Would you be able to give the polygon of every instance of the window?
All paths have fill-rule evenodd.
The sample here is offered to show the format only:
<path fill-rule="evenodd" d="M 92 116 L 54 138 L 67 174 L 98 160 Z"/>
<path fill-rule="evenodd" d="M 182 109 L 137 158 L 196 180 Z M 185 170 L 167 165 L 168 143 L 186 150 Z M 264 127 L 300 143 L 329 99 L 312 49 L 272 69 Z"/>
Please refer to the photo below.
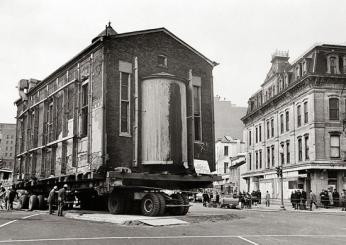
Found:
<path fill-rule="evenodd" d="M 275 158 L 274 154 L 275 156 L 274 152 L 274 148 L 275 150 L 274 146 L 271 146 L 271 152 L 272 160 L 271 158 L 273 168 L 275 165 Z"/>
<path fill-rule="evenodd" d="M 331 58 L 330 56 L 330 73 L 333 74 L 337 74 L 337 68 L 336 57 L 332 56 Z"/>
<path fill-rule="evenodd" d="M 130 74 L 125 72 L 120 72 L 121 89 L 120 93 L 121 93 L 120 114 L 120 134 L 123 135 L 129 135 L 130 133 Z"/>
<path fill-rule="evenodd" d="M 267 147 L 267 168 L 270 168 L 270 147 Z"/>
<path fill-rule="evenodd" d="M 87 136 L 88 134 L 88 95 L 88 88 L 89 90 L 88 82 L 85 82 L 82 86 L 82 96 L 81 115 L 81 120 L 80 137 L 82 138 Z"/>
<path fill-rule="evenodd" d="M 274 137 L 274 119 L 271 119 L 271 137 Z"/>
<path fill-rule="evenodd" d="M 271 138 L 270 137 L 270 123 L 271 122 L 267 121 L 267 139 Z"/>
<path fill-rule="evenodd" d="M 299 79 L 301 76 L 300 72 L 301 74 L 300 64 L 297 64 L 296 69 L 296 79 Z"/>
<path fill-rule="evenodd" d="M 195 137 L 195 141 L 202 141 L 202 137 L 201 118 L 201 87 L 197 86 L 193 86 L 194 100 L 194 121 Z"/>
<path fill-rule="evenodd" d="M 284 143 L 281 143 L 280 146 L 281 148 L 280 153 L 280 157 L 281 165 L 284 165 Z"/>
<path fill-rule="evenodd" d="M 299 106 L 301 105 L 297 106 L 297 127 L 300 127 L 301 125 L 301 106 Z"/>
<path fill-rule="evenodd" d="M 250 152 L 249 154 L 249 170 L 253 169 L 252 168 L 252 156 Z"/>
<path fill-rule="evenodd" d="M 259 168 L 262 169 L 262 150 L 259 150 Z"/>
<path fill-rule="evenodd" d="M 280 116 L 280 131 L 282 135 L 284 132 L 284 117 L 282 113 Z"/>
<path fill-rule="evenodd" d="M 308 102 L 304 102 L 304 122 L 305 124 L 308 123 Z"/>
<path fill-rule="evenodd" d="M 228 146 L 224 146 L 224 156 L 228 156 Z"/>
<path fill-rule="evenodd" d="M 309 160 L 309 141 L 308 143 L 309 139 L 309 136 L 307 135 L 305 136 L 304 137 L 305 151 L 305 160 Z"/>
<path fill-rule="evenodd" d="M 258 151 L 256 151 L 255 154 L 256 168 L 257 170 L 258 168 Z"/>
<path fill-rule="evenodd" d="M 286 163 L 289 164 L 290 162 L 290 143 L 288 142 L 286 142 Z"/>
<path fill-rule="evenodd" d="M 224 162 L 224 173 L 227 173 L 228 166 L 228 162 Z"/>
<path fill-rule="evenodd" d="M 307 64 L 305 59 L 302 64 L 302 73 L 304 76 L 307 72 Z"/>
<path fill-rule="evenodd" d="M 329 119 L 332 120 L 339 120 L 339 99 L 335 98 L 330 98 L 329 101 Z"/>
<path fill-rule="evenodd" d="M 346 56 L 343 56 L 343 73 L 346 73 Z"/>
<path fill-rule="evenodd" d="M 258 143 L 258 129 L 256 126 L 255 133 L 255 142 Z"/>
<path fill-rule="evenodd" d="M 262 127 L 263 126 L 259 125 L 259 140 L 261 143 L 262 139 Z"/>
<path fill-rule="evenodd" d="M 47 116 L 47 136 L 46 141 L 47 139 L 46 143 L 47 143 L 53 140 L 53 134 L 54 136 L 53 130 L 54 132 L 53 123 L 53 102 L 52 102 L 48 105 Z"/>
<path fill-rule="evenodd" d="M 157 61 L 159 66 L 166 67 L 167 67 L 167 57 L 163 55 L 159 55 Z"/>
<path fill-rule="evenodd" d="M 251 135 L 252 135 L 250 130 L 249 133 L 249 143 L 250 147 L 252 143 L 252 139 Z"/>
<path fill-rule="evenodd" d="M 298 181 L 294 180 L 296 181 L 288 181 L 288 189 L 297 189 L 298 187 Z"/>
<path fill-rule="evenodd" d="M 298 161 L 302 161 L 302 139 L 300 138 L 298 138 Z"/>
<path fill-rule="evenodd" d="M 289 111 L 287 111 L 285 112 L 286 120 L 286 131 L 289 131 Z"/>
<path fill-rule="evenodd" d="M 330 150 L 331 158 L 340 158 L 340 135 L 331 135 L 330 140 Z"/>

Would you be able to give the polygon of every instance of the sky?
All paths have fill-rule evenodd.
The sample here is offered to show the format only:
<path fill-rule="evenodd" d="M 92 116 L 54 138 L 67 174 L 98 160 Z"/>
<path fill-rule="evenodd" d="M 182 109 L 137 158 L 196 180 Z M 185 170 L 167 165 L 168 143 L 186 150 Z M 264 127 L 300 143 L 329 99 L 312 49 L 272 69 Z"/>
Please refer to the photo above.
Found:
<path fill-rule="evenodd" d="M 276 50 L 288 50 L 292 61 L 316 43 L 329 43 L 346 44 L 346 1 L 338 0 L 233 0 L 92 0 L 0 0 L 0 122 L 15 123 L 16 109 L 13 102 L 19 98 L 16 86 L 19 80 L 32 78 L 43 79 L 91 43 L 92 39 L 103 30 L 109 20 L 113 28 L 119 33 L 162 27 L 166 28 L 210 59 L 220 63 L 214 70 L 214 94 L 226 99 L 239 106 L 246 106 L 248 98 L 258 90 L 270 68 L 271 55 Z"/>

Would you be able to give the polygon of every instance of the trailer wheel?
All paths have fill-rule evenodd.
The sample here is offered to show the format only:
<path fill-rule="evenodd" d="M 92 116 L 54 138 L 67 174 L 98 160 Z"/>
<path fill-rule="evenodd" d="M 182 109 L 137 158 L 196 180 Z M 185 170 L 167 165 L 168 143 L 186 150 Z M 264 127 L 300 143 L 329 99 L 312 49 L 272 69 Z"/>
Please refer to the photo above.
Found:
<path fill-rule="evenodd" d="M 28 208 L 31 212 L 32 211 L 37 208 L 38 204 L 38 199 L 36 195 L 31 195 L 29 198 Z"/>
<path fill-rule="evenodd" d="M 188 195 L 184 194 L 181 194 L 181 195 L 183 199 L 183 204 L 185 205 L 189 205 L 189 200 Z M 184 208 L 182 214 L 182 215 L 186 215 L 188 213 L 189 207 L 190 206 L 184 206 Z"/>
<path fill-rule="evenodd" d="M 171 196 L 174 200 L 175 198 L 175 204 L 179 205 L 183 205 L 184 204 L 184 200 L 181 194 L 172 194 Z M 186 208 L 182 206 L 180 207 L 175 207 L 171 209 L 171 214 L 174 215 L 182 215 L 184 211 L 184 208 Z"/>
<path fill-rule="evenodd" d="M 28 208 L 29 199 L 28 195 L 25 194 L 21 196 L 19 200 L 19 209 L 24 209 Z"/>
<path fill-rule="evenodd" d="M 113 192 L 109 195 L 108 200 L 108 209 L 111 214 L 120 214 L 124 212 L 125 206 L 125 200 L 120 194 Z"/>
<path fill-rule="evenodd" d="M 157 193 L 150 193 L 146 195 L 145 195 L 141 203 L 141 211 L 143 215 L 148 216 L 156 216 L 159 214 L 160 210 L 160 200 Z"/>
<path fill-rule="evenodd" d="M 43 195 L 39 195 L 37 196 L 38 202 L 38 208 L 39 210 L 43 210 L 44 208 L 44 199 Z"/>
<path fill-rule="evenodd" d="M 163 216 L 165 214 L 166 208 L 166 201 L 163 195 L 164 194 L 158 193 L 157 192 L 158 199 L 159 197 L 160 205 L 160 209 L 158 214 L 159 216 Z"/>

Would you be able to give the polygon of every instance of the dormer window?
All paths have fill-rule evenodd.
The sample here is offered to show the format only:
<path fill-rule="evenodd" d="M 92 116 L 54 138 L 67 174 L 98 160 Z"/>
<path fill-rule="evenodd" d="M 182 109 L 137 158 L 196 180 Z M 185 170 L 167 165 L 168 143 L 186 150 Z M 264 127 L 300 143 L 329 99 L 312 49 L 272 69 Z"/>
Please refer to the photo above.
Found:
<path fill-rule="evenodd" d="M 285 85 L 283 86 L 287 87 L 289 83 L 288 76 L 288 75 L 286 72 L 284 75 L 284 83 Z"/>
<path fill-rule="evenodd" d="M 343 56 L 343 73 L 346 74 L 346 56 Z"/>
<path fill-rule="evenodd" d="M 296 71 L 296 79 L 299 79 L 301 77 L 301 73 L 300 64 L 297 64 L 296 69 L 295 67 Z"/>
<path fill-rule="evenodd" d="M 303 75 L 307 74 L 307 63 L 305 59 L 302 64 L 302 73 Z"/>
<path fill-rule="evenodd" d="M 159 55 L 157 60 L 158 62 L 158 66 L 165 67 L 167 67 L 167 57 L 163 55 Z"/>
<path fill-rule="evenodd" d="M 339 59 L 337 55 L 331 55 L 327 56 L 327 73 L 332 74 L 340 74 L 339 67 Z"/>

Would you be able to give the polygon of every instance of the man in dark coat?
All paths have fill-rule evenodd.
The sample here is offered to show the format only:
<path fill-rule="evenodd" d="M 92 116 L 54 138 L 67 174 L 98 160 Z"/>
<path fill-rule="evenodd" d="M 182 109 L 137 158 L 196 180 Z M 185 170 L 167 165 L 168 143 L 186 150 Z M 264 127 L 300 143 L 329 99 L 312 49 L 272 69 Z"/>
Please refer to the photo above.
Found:
<path fill-rule="evenodd" d="M 57 192 L 58 187 L 56 186 L 54 186 L 52 190 L 50 192 L 48 198 L 48 200 L 49 214 L 53 214 L 54 213 L 53 206 L 55 194 L 56 190 Z"/>
<path fill-rule="evenodd" d="M 301 194 L 301 199 L 304 211 L 306 208 L 307 195 L 305 191 L 303 190 Z"/>
<path fill-rule="evenodd" d="M 66 199 L 66 191 L 68 187 L 67 184 L 64 184 L 63 188 L 59 189 L 58 194 L 58 216 L 63 216 L 63 209 L 64 203 Z"/>
<path fill-rule="evenodd" d="M 15 189 L 14 188 L 10 188 L 8 203 L 9 203 L 9 209 L 13 210 L 13 204 L 14 200 L 17 195 L 17 193 Z"/>
<path fill-rule="evenodd" d="M 339 207 L 340 200 L 340 196 L 336 189 L 335 188 L 332 194 L 334 205 L 335 207 Z"/>
<path fill-rule="evenodd" d="M 301 193 L 299 189 L 296 193 L 296 209 L 299 209 L 301 198 Z"/>

